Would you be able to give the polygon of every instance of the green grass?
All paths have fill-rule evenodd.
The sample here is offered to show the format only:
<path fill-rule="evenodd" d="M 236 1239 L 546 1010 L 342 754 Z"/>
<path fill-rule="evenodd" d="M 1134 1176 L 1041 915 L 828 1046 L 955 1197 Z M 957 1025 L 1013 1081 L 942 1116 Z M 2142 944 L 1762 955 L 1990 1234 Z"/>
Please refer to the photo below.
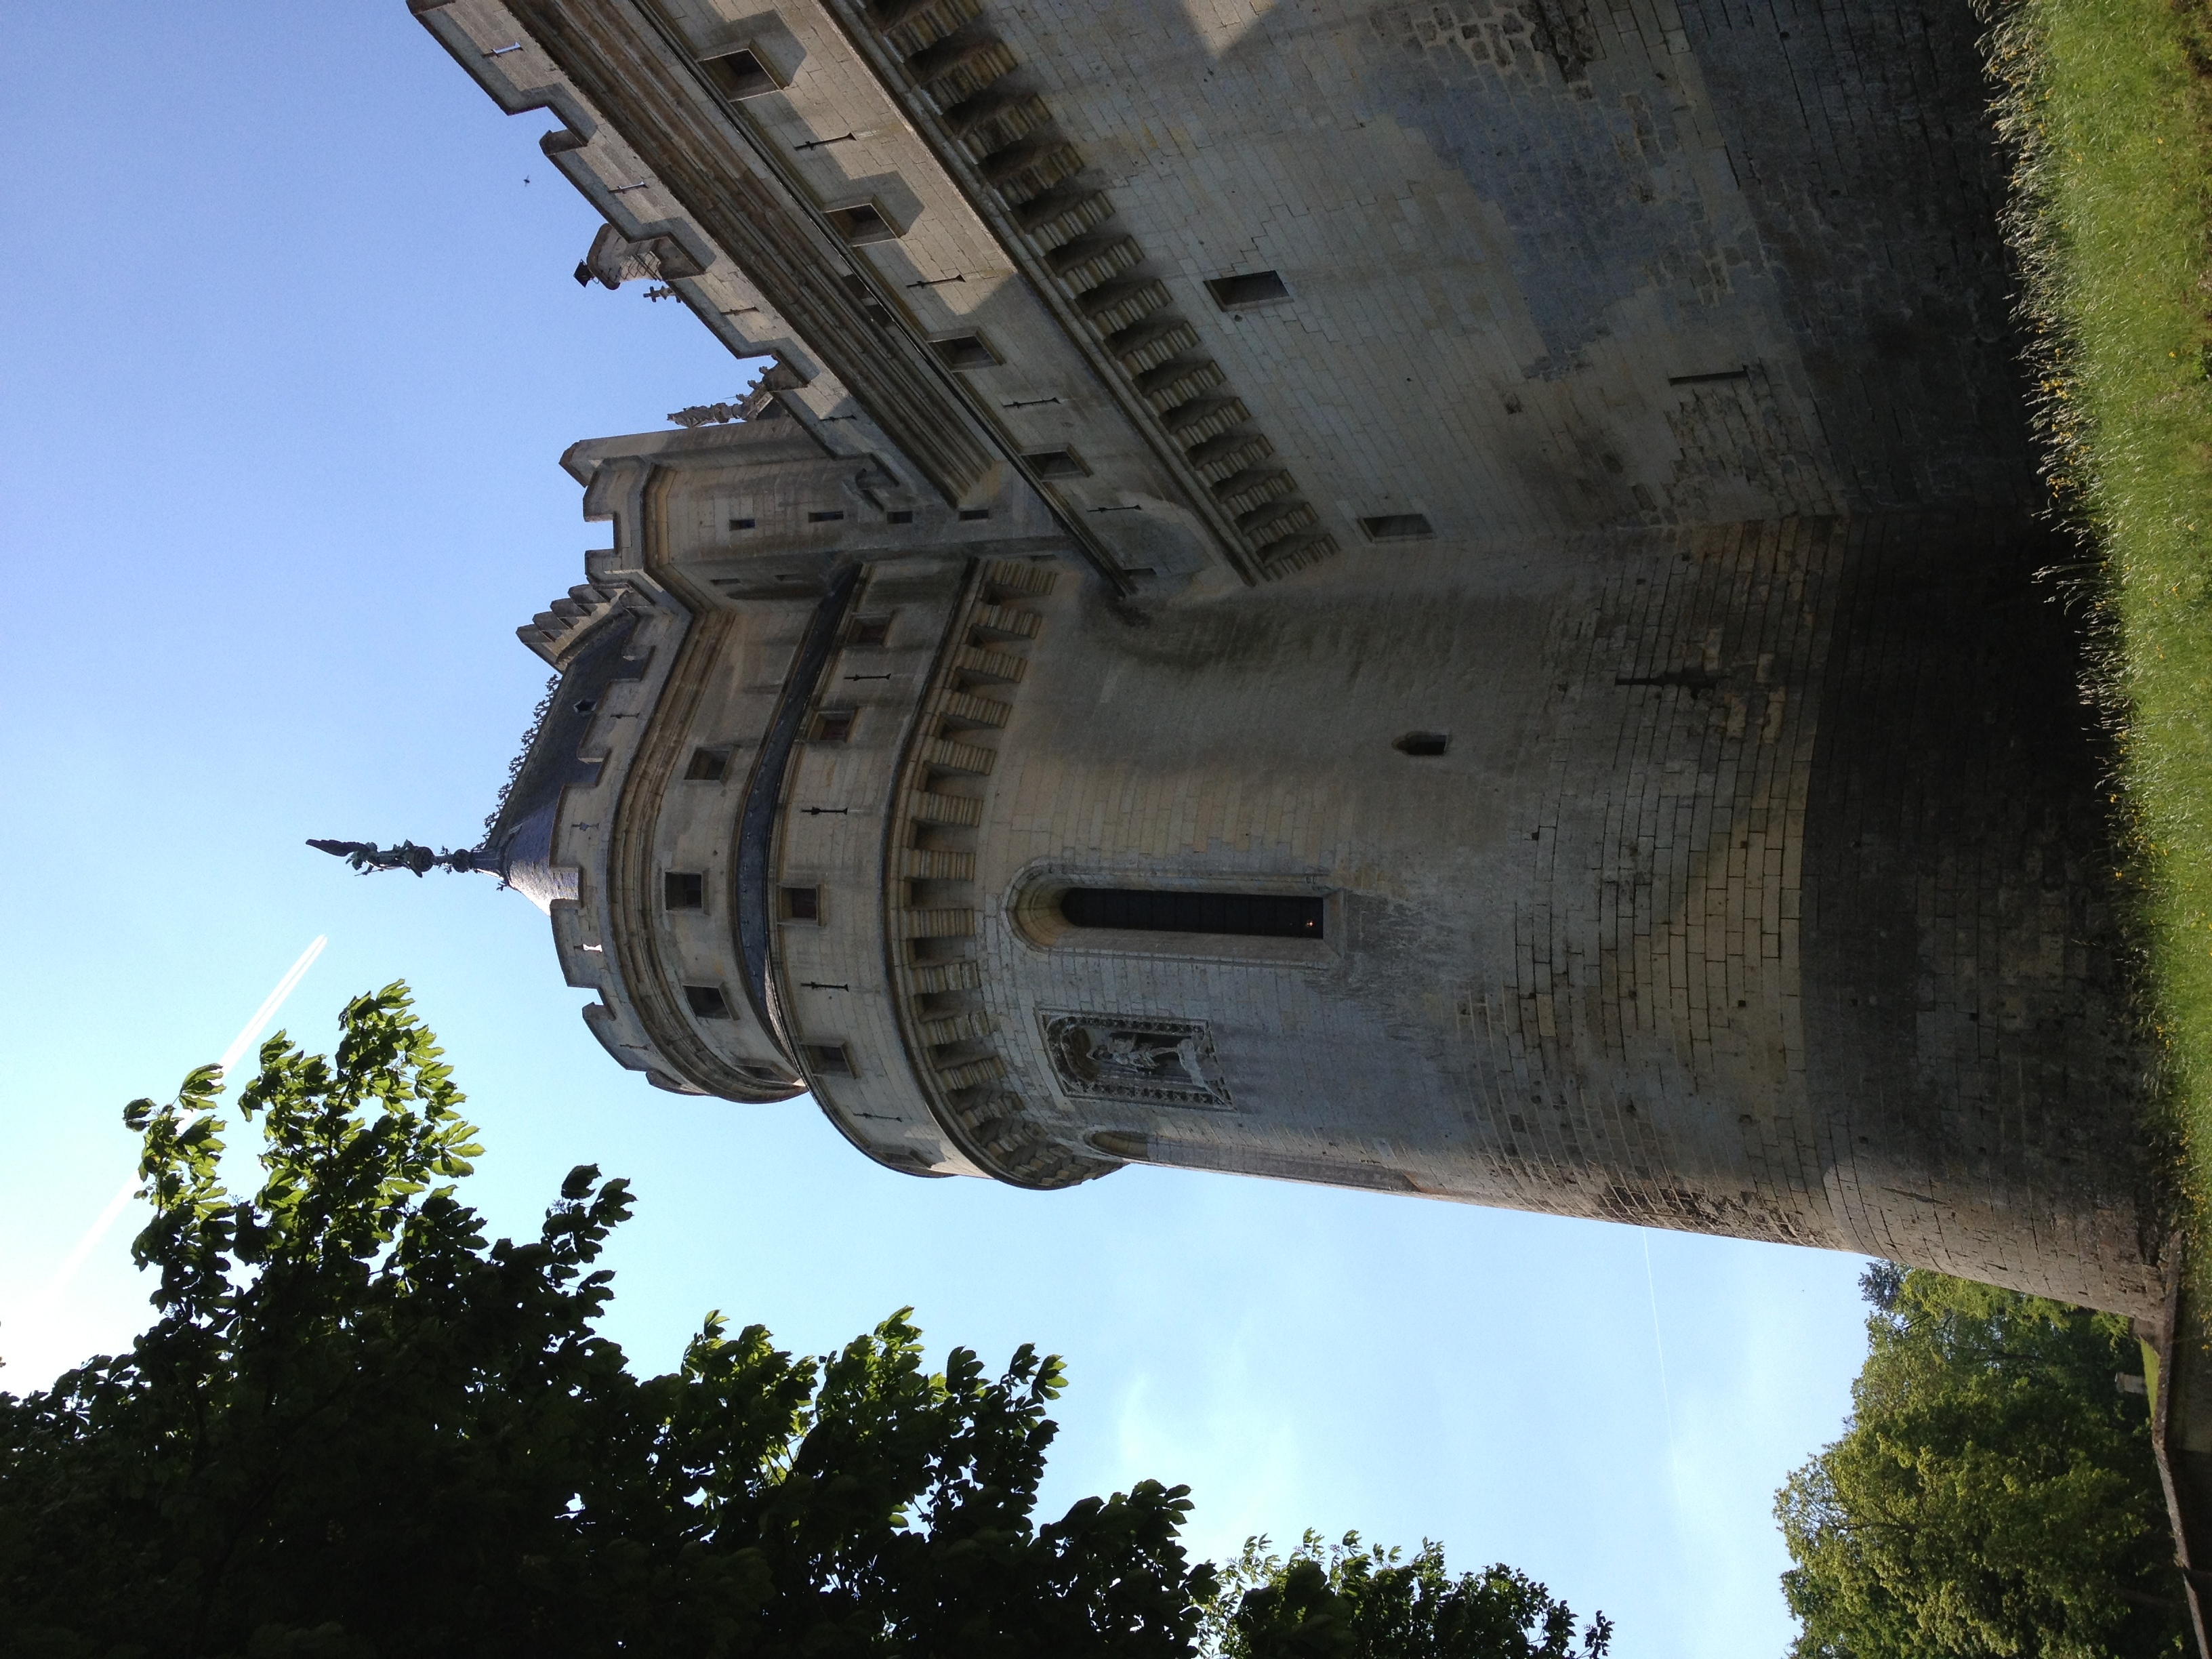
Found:
<path fill-rule="evenodd" d="M 2212 1211 L 2212 382 L 2208 382 L 2212 307 L 2212 5 L 2206 0 L 2020 0 L 2002 12 L 1990 39 L 1990 59 L 2005 85 L 1997 111 L 2019 156 L 2008 232 L 2028 270 L 2028 305 L 2038 330 L 2039 412 L 2060 506 L 2095 539 L 2103 647 L 2094 671 L 2119 731 L 2119 783 L 2129 830 L 2132 924 L 2147 963 L 2151 1016 L 2165 1050 L 2164 1095 L 2181 1148 L 2180 1190 L 2201 1239 Z"/>

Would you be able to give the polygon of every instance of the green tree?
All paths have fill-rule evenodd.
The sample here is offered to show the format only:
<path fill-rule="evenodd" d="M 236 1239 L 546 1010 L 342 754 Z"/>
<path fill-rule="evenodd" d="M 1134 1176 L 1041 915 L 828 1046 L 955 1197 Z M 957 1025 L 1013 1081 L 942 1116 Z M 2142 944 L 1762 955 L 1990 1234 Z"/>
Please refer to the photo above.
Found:
<path fill-rule="evenodd" d="M 2141 1370 L 2140 1351 L 2125 1319 L 1884 1262 L 1865 1275 L 1870 1347 L 1844 1436 L 1796 1473 L 1777 1497 L 1777 1513 L 1795 1566 L 1783 1576 L 1785 1597 L 1802 1626 L 1796 1659 L 1967 1659 L 2015 1655 L 2063 1659 L 2182 1654 L 2185 1614 L 2142 1396 L 2120 1392 L 2116 1376 Z"/>
<path fill-rule="evenodd" d="M 1454 1578 L 1447 1571 L 1443 1547 L 1429 1540 L 1408 1560 L 1398 1550 L 1364 1545 L 1356 1532 L 1325 1549 L 1321 1536 L 1310 1529 L 1287 1559 L 1269 1553 L 1266 1537 L 1248 1540 L 1241 1559 L 1223 1571 L 1208 1618 L 1208 1645 L 1227 1659 L 1599 1659 L 1609 1650 L 1613 1625 L 1600 1613 L 1579 1635 L 1572 1610 L 1540 1584 L 1503 1564 Z"/>
<path fill-rule="evenodd" d="M 1187 1491 L 1149 1482 L 1039 1526 L 1032 1517 L 1061 1369 L 1024 1346 L 995 1378 L 964 1348 L 932 1376 L 904 1312 L 818 1362 L 792 1358 L 756 1326 L 733 1334 L 710 1316 L 672 1375 L 639 1379 L 595 1326 L 611 1296 L 610 1274 L 592 1266 L 630 1204 L 624 1183 L 574 1170 L 535 1241 L 486 1243 L 478 1217 L 453 1196 L 479 1150 L 434 1042 L 398 984 L 347 1006 L 334 1060 L 272 1040 L 238 1107 L 263 1129 L 259 1190 L 235 1197 L 220 1182 L 216 1069 L 194 1071 L 170 1105 L 131 1104 L 153 1218 L 133 1245 L 137 1261 L 158 1274 L 157 1319 L 125 1355 L 97 1358 L 27 1398 L 0 1395 L 0 1652 L 62 1659 L 590 1656 L 1177 1656 L 1188 1654 L 1213 1580 L 1177 1544 Z"/>

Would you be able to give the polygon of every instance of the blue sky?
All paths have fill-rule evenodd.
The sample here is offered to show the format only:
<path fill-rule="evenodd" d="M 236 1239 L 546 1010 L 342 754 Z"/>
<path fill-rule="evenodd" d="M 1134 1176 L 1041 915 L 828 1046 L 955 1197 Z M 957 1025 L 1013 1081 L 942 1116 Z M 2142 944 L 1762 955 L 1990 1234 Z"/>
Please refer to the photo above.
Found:
<path fill-rule="evenodd" d="M 1134 1170 L 1062 1195 L 896 1176 L 865 1163 L 802 1101 L 766 1109 L 668 1097 L 612 1066 L 580 1022 L 538 913 L 485 878 L 358 878 L 300 843 L 310 835 L 468 843 L 490 802 L 544 678 L 512 630 L 574 580 L 598 537 L 556 459 L 574 439 L 661 426 L 665 410 L 731 395 L 749 378 L 682 309 L 570 280 L 597 221 L 536 150 L 544 117 L 503 118 L 392 0 L 343 5 L 80 3 L 5 6 L 0 77 L 13 155 L 0 188 L 16 232 L 0 351 L 11 669 L 1 725 L 0 1188 L 0 1384 L 23 1390 L 140 1328 L 146 1290 L 128 1266 L 129 1215 L 42 1314 L 55 1271 L 132 1164 L 118 1108 L 217 1054 L 313 937 L 331 942 L 284 1012 L 291 1030 L 322 1042 L 345 995 L 404 975 L 444 1041 L 490 1147 L 472 1194 L 501 1231 L 527 1229 L 568 1166 L 590 1160 L 635 1181 L 641 1214 L 617 1242 L 615 1330 L 641 1368 L 663 1369 L 709 1307 L 817 1352 L 911 1304 L 935 1347 L 964 1342 L 994 1359 L 1029 1339 L 1069 1359 L 1049 1504 L 1153 1475 L 1194 1488 L 1194 1545 L 1231 1553 L 1247 1533 L 1357 1529 L 1383 1541 L 1443 1540 L 1456 1566 L 1507 1560 L 1617 1620 L 1625 1657 L 1774 1656 L 1788 1641 L 1771 1494 L 1790 1469 L 1838 1431 L 1863 1345 L 1854 1258 L 1227 1177 Z"/>

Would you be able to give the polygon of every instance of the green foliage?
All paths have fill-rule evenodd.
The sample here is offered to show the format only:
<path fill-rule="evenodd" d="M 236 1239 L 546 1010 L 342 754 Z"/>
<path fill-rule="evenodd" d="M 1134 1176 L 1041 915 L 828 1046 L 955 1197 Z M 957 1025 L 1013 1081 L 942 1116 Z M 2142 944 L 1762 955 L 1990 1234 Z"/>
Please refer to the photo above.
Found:
<path fill-rule="evenodd" d="M 630 1206 L 625 1183 L 574 1170 L 534 1241 L 485 1243 L 479 1218 L 453 1194 L 479 1151 L 435 1042 L 397 984 L 348 1005 L 334 1061 L 272 1040 L 239 1108 L 263 1128 L 260 1189 L 241 1199 L 221 1185 L 216 1069 L 193 1072 L 172 1104 L 131 1104 L 153 1216 L 133 1251 L 158 1276 L 157 1320 L 125 1355 L 97 1358 L 27 1398 L 0 1395 L 0 1650 L 27 1659 L 157 1659 L 204 1656 L 550 1659 L 629 1651 L 687 1656 L 1177 1656 L 1188 1654 L 1213 1579 L 1178 1546 L 1187 1491 L 1148 1482 L 1039 1527 L 1032 1521 L 1061 1368 L 1024 1346 L 995 1378 L 964 1348 L 932 1376 L 905 1312 L 816 1363 L 775 1350 L 764 1330 L 708 1319 L 672 1375 L 639 1379 L 595 1325 L 611 1297 L 610 1273 L 592 1266 Z"/>
<path fill-rule="evenodd" d="M 1248 1539 L 1241 1559 L 1224 1571 L 1208 1619 L 1208 1647 L 1228 1659 L 1600 1659 L 1609 1649 L 1613 1626 L 1601 1613 L 1577 1638 L 1575 1615 L 1543 1585 L 1503 1565 L 1455 1578 L 1447 1571 L 1442 1546 L 1428 1540 L 1409 1561 L 1379 1546 L 1364 1547 L 1356 1532 L 1325 1550 L 1320 1535 L 1310 1530 L 1287 1559 L 1267 1553 L 1267 1538 Z"/>
<path fill-rule="evenodd" d="M 1795 1567 L 1783 1577 L 1786 1600 L 1802 1625 L 1796 1659 L 1971 1659 L 2018 1655 L 2054 1659 L 2179 1656 L 2185 1650 L 2182 1595 L 2151 1450 L 2144 1398 L 2120 1392 L 2115 1376 L 2140 1370 L 2140 1350 L 2124 1320 L 1920 1270 L 1881 1264 L 1868 1274 L 1869 1356 L 1853 1389 L 1854 1412 L 1843 1437 L 1796 1473 L 1777 1498 L 1777 1512 Z"/>
<path fill-rule="evenodd" d="M 2130 921 L 2148 958 L 2152 1022 L 2167 1063 L 2174 1122 L 2157 1127 L 2186 1152 L 2178 1172 L 2202 1234 L 2212 1206 L 2212 830 L 2204 811 L 2212 784 L 2212 9 L 2202 0 L 1977 0 L 1993 24 L 1986 42 L 1999 129 L 2014 158 L 2005 231 L 2021 263 L 2045 467 L 2059 510 L 2088 540 L 2096 556 L 2069 574 L 2094 602 L 2103 643 L 2095 683 L 2118 739 L 2117 807 L 2126 817 Z"/>

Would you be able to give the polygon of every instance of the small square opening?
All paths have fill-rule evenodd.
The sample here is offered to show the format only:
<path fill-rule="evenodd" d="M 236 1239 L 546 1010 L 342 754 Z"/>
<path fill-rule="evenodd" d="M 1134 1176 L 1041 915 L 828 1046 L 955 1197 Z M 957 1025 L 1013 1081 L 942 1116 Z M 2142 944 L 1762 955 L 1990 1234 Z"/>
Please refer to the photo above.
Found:
<path fill-rule="evenodd" d="M 779 889 L 779 914 L 781 919 L 787 921 L 818 922 L 821 919 L 820 889 L 813 886 L 783 886 Z"/>
<path fill-rule="evenodd" d="M 683 988 L 692 1015 L 703 1018 L 728 1018 L 730 1012 L 728 1004 L 721 989 L 715 986 L 685 985 Z"/>
<path fill-rule="evenodd" d="M 1431 757 L 1443 756 L 1448 750 L 1449 740 L 1448 733 L 1417 731 L 1406 733 L 1394 742 L 1393 747 L 1403 754 L 1416 757 Z"/>
<path fill-rule="evenodd" d="M 908 525 L 913 523 L 915 515 L 912 510 L 893 510 L 886 514 L 887 522 L 895 525 Z"/>
<path fill-rule="evenodd" d="M 1361 529 L 1370 540 L 1377 541 L 1414 539 L 1431 538 L 1435 532 L 1426 517 L 1418 513 L 1365 517 L 1359 520 Z"/>
<path fill-rule="evenodd" d="M 696 872 L 666 872 L 664 875 L 664 903 L 667 909 L 703 909 L 705 898 L 703 873 Z"/>
<path fill-rule="evenodd" d="M 957 516 L 961 521 L 972 521 L 987 520 L 991 516 L 989 508 L 968 508 L 959 510 Z"/>
<path fill-rule="evenodd" d="M 805 1043 L 799 1046 L 808 1070 L 819 1074 L 850 1076 L 854 1073 L 846 1046 L 842 1043 Z"/>
<path fill-rule="evenodd" d="M 853 710 L 823 710 L 816 715 L 811 736 L 813 741 L 822 743 L 843 743 L 850 738 L 856 715 Z"/>
<path fill-rule="evenodd" d="M 727 750 L 699 748 L 694 750 L 684 774 L 685 781 L 722 781 L 726 776 L 729 756 Z"/>
<path fill-rule="evenodd" d="M 1233 310 L 1286 300 L 1291 296 L 1286 285 L 1276 271 L 1262 270 L 1208 280 L 1206 285 L 1218 307 L 1224 310 Z"/>
<path fill-rule="evenodd" d="M 891 619 L 889 616 L 856 617 L 851 626 L 847 642 L 850 646 L 871 647 L 886 645 Z"/>
<path fill-rule="evenodd" d="M 961 370 L 980 369 L 1000 365 L 1003 361 L 979 334 L 969 333 L 932 341 L 932 347 L 948 367 Z"/>
<path fill-rule="evenodd" d="M 857 246 L 898 239 L 902 233 L 875 204 L 869 203 L 830 210 L 827 216 L 848 242 Z"/>
<path fill-rule="evenodd" d="M 1090 469 L 1071 448 L 1028 454 L 1023 458 L 1040 478 L 1047 481 L 1078 478 L 1089 476 Z"/>
<path fill-rule="evenodd" d="M 781 84 L 752 48 L 738 48 L 702 60 L 701 67 L 709 80 L 725 96 L 735 100 L 747 99 L 779 89 Z"/>

